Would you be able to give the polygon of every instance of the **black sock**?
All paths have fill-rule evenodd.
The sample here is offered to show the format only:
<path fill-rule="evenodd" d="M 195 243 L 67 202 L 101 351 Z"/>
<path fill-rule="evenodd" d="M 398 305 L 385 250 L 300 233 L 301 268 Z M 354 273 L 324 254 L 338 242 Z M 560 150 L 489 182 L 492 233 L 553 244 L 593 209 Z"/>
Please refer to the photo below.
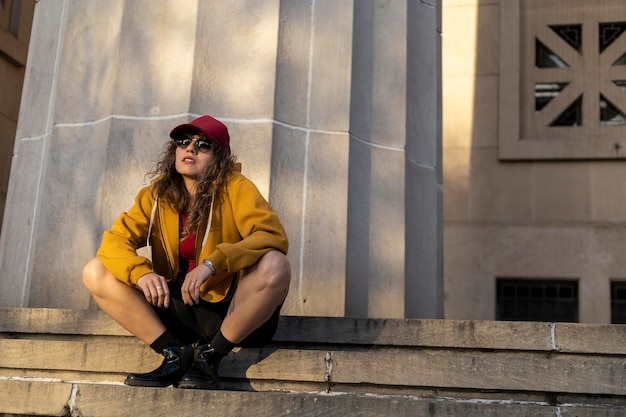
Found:
<path fill-rule="evenodd" d="M 167 330 L 153 342 L 150 345 L 151 348 L 158 353 L 162 353 L 165 348 L 174 346 L 178 346 L 181 344 L 176 336 L 168 330 Z"/>
<path fill-rule="evenodd" d="M 236 345 L 225 338 L 219 329 L 217 333 L 214 337 L 211 343 L 216 352 L 225 357 Z"/>

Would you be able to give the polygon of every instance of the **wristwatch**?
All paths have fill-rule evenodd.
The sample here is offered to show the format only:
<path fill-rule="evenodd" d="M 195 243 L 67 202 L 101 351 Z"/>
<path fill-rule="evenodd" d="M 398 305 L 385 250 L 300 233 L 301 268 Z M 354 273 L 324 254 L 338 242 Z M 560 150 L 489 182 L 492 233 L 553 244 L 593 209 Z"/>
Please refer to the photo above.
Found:
<path fill-rule="evenodd" d="M 206 259 L 205 259 L 201 261 L 202 264 L 208 267 L 211 271 L 211 275 L 215 275 L 216 274 L 216 270 L 214 266 L 210 260 Z"/>

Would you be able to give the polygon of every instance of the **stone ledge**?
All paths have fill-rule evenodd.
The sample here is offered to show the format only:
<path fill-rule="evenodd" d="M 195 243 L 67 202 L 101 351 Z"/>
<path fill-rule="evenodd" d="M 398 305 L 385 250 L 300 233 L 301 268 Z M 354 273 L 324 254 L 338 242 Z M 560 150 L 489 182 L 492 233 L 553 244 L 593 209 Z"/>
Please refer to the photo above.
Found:
<path fill-rule="evenodd" d="M 173 388 L 140 388 L 109 384 L 68 383 L 49 381 L 0 380 L 0 397 L 1 411 L 15 415 L 118 417 L 136 416 L 167 417 L 178 415 L 197 415 L 254 417 L 297 416 L 335 417 L 368 416 L 416 416 L 420 415 L 443 416 L 459 415 L 481 417 L 512 416 L 529 416 L 542 417 L 567 416 L 612 417 L 623 416 L 626 410 L 622 407 L 590 407 L 583 404 L 551 405 L 545 402 L 457 400 L 448 398 L 426 398 L 414 396 L 306 393 L 213 391 L 180 390 Z"/>
<path fill-rule="evenodd" d="M 626 325 L 607 325 L 556 323 L 481 321 L 443 320 L 363 319 L 328 317 L 308 317 L 284 316 L 275 338 L 276 342 L 303 343 L 423 347 L 571 352 L 626 355 Z M 131 336 L 102 312 L 95 310 L 29 309 L 0 308 L 0 333 L 9 333 L 102 336 Z"/>
<path fill-rule="evenodd" d="M 565 393 L 576 395 L 626 396 L 626 375 L 623 371 L 625 345 L 622 341 L 626 326 L 582 325 L 541 323 L 329 318 L 325 317 L 283 317 L 273 344 L 261 349 L 240 349 L 224 359 L 220 372 L 227 384 L 249 390 L 322 389 L 326 387 L 335 391 L 385 393 L 395 388 L 409 394 L 431 390 L 511 392 L 518 398 Z M 46 309 L 0 309 L 0 377 L 48 377 L 68 381 L 122 381 L 126 373 L 148 371 L 160 363 L 161 358 L 99 311 L 81 311 Z"/>
<path fill-rule="evenodd" d="M 233 352 L 223 360 L 220 372 L 222 377 L 247 386 L 254 391 L 259 383 L 271 384 L 278 389 L 293 384 L 315 384 L 321 387 L 326 385 L 337 391 L 346 391 L 350 385 L 366 385 L 373 394 L 393 387 L 468 390 L 486 390 L 512 392 L 539 392 L 626 396 L 626 375 L 623 371 L 624 357 L 561 353 L 546 353 L 531 351 L 515 351 L 390 347 L 354 348 L 338 345 L 319 346 L 311 345 L 297 347 L 272 344 L 261 349 L 243 349 Z M 66 380 L 121 381 L 128 372 L 145 372 L 157 367 L 162 358 L 143 345 L 132 345 L 110 342 L 0 339 L 0 375 L 32 377 L 46 375 Z"/>

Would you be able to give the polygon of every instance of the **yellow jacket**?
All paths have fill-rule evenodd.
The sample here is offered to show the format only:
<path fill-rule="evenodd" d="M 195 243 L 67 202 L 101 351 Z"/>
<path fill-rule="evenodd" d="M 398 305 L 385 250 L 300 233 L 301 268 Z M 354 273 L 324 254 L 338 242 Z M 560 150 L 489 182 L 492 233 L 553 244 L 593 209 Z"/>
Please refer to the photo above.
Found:
<path fill-rule="evenodd" d="M 218 272 L 201 286 L 200 295 L 205 301 L 218 302 L 224 298 L 232 281 L 233 274 L 255 263 L 266 253 L 274 249 L 286 254 L 288 249 L 288 239 L 276 213 L 260 193 L 254 184 L 239 172 L 235 171 L 228 177 L 221 200 L 217 198 L 214 205 L 210 231 L 204 248 L 202 244 L 206 229 L 206 221 L 196 235 L 196 266 L 204 259 L 210 260 Z M 116 219 L 110 230 L 104 232 L 97 256 L 107 269 L 122 282 L 134 286 L 140 277 L 153 271 L 170 281 L 178 276 L 179 269 L 179 214 L 174 206 L 159 197 L 150 238 L 152 249 L 152 260 L 137 254 L 137 249 L 146 246 L 150 220 L 155 198 L 150 187 L 145 187 L 137 195 L 133 206 Z"/>

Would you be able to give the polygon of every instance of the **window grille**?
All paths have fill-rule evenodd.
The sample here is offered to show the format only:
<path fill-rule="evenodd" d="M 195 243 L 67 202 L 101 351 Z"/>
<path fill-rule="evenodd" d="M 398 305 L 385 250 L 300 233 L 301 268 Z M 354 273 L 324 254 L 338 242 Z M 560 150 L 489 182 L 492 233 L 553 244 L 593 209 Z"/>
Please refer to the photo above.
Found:
<path fill-rule="evenodd" d="M 616 324 L 626 324 L 626 282 L 613 281 L 615 282 L 611 282 L 611 323 Z"/>
<path fill-rule="evenodd" d="M 572 280 L 510 279 L 497 279 L 497 301 L 496 316 L 497 320 L 518 321 L 577 322 L 578 322 L 578 281 Z M 626 291 L 626 284 L 624 290 Z"/>
<path fill-rule="evenodd" d="M 501 2 L 500 97 L 499 119 L 500 139 L 500 158 L 504 160 L 529 159 L 621 159 L 625 157 L 626 141 L 626 9 L 622 0 L 604 0 L 600 2 L 573 2 L 569 0 L 509 0 Z"/>

